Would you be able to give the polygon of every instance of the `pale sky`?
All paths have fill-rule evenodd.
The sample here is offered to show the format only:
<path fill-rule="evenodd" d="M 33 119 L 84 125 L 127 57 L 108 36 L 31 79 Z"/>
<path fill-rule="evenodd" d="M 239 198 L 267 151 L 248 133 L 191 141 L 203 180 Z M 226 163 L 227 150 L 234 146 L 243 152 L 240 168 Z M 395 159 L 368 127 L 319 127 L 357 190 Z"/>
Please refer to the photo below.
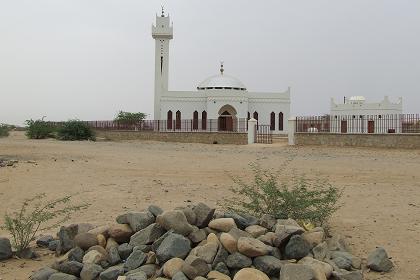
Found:
<path fill-rule="evenodd" d="M 342 102 L 343 96 L 362 95 L 369 101 L 378 102 L 387 94 L 393 100 L 402 95 L 405 113 L 420 113 L 420 1 L 416 0 L 271 0 L 258 1 L 252 0 L 173 0 L 169 1 L 141 0 L 0 0 L 0 123 L 23 124 L 24 120 L 46 116 L 46 120 L 66 120 L 72 118 L 87 120 L 111 120 L 119 110 L 153 114 L 154 42 L 151 36 L 151 26 L 163 3 L 174 24 L 174 37 L 170 46 L 169 90 L 194 90 L 199 83 L 207 77 L 218 73 L 220 59 L 225 62 L 225 73 L 239 78 L 250 91 L 284 91 L 291 85 L 292 115 L 324 114 L 329 112 L 330 96 Z"/>

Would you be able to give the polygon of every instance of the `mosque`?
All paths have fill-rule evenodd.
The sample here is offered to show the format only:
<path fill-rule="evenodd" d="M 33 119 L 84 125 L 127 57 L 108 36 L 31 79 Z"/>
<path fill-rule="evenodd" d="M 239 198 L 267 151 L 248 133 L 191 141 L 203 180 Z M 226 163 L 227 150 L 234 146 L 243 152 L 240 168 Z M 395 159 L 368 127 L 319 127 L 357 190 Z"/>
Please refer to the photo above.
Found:
<path fill-rule="evenodd" d="M 166 129 L 181 129 L 186 122 L 182 120 L 191 120 L 194 130 L 208 130 L 208 120 L 216 120 L 217 131 L 229 131 L 236 130 L 240 122 L 245 123 L 247 119 L 253 118 L 257 120 L 259 125 L 269 125 L 272 133 L 287 133 L 287 122 L 290 112 L 290 88 L 283 92 L 252 92 L 238 79 L 225 73 L 224 66 L 221 62 L 219 73 L 206 79 L 198 84 L 196 91 L 170 91 L 168 87 L 169 63 L 169 43 L 173 36 L 173 29 L 169 15 L 165 15 L 162 8 L 162 15 L 156 15 L 156 23 L 152 27 L 152 36 L 155 41 L 155 72 L 154 95 L 154 120 L 166 120 Z"/>

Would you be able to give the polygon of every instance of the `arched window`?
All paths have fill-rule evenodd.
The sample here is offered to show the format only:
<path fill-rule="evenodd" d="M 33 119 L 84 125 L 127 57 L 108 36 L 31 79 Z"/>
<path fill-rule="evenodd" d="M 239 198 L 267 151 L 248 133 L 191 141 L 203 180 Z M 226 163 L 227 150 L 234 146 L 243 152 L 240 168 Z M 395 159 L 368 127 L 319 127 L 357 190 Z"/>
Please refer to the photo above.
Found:
<path fill-rule="evenodd" d="M 198 130 L 198 113 L 199 112 L 195 111 L 193 113 L 193 130 Z"/>
<path fill-rule="evenodd" d="M 271 112 L 270 117 L 270 130 L 275 130 L 275 113 L 273 112 Z"/>
<path fill-rule="evenodd" d="M 247 120 L 250 120 L 250 112 L 248 112 L 247 115 Z"/>
<path fill-rule="evenodd" d="M 176 119 L 175 128 L 177 129 L 181 129 L 181 112 L 178 110 L 176 113 Z"/>
<path fill-rule="evenodd" d="M 206 130 L 207 128 L 207 113 L 208 112 L 204 111 L 202 113 L 202 130 Z"/>
<path fill-rule="evenodd" d="M 283 125 L 284 123 L 284 116 L 282 112 L 280 112 L 279 115 L 279 131 L 283 131 L 284 127 Z"/>
<path fill-rule="evenodd" d="M 253 118 L 256 120 L 258 120 L 258 112 L 255 111 L 253 114 Z"/>
<path fill-rule="evenodd" d="M 167 128 L 168 130 L 172 130 L 172 123 L 173 121 L 172 112 L 170 109 L 167 113 Z"/>

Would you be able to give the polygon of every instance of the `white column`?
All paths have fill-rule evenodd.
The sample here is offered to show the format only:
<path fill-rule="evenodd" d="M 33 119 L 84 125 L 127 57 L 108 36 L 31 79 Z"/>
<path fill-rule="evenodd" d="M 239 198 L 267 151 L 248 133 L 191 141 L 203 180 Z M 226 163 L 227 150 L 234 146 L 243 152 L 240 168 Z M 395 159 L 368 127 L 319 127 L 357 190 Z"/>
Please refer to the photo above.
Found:
<path fill-rule="evenodd" d="M 255 118 L 250 118 L 252 119 L 248 120 L 248 144 L 252 144 L 255 143 L 255 136 L 257 120 L 253 119 Z"/>
<path fill-rule="evenodd" d="M 291 145 L 295 145 L 295 138 L 296 122 L 296 118 L 294 117 L 290 117 L 288 121 L 288 144 Z"/>

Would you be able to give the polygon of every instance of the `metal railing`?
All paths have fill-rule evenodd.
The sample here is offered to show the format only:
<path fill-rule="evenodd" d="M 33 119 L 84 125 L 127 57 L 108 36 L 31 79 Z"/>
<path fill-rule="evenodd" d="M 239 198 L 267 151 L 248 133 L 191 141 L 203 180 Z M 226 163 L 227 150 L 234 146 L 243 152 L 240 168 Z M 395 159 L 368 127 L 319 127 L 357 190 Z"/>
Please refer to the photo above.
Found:
<path fill-rule="evenodd" d="M 239 118 L 235 119 L 231 118 L 220 118 L 218 119 L 197 119 L 165 120 L 144 120 L 136 122 L 106 121 L 83 121 L 89 126 L 97 130 L 113 130 L 136 131 L 174 132 L 215 132 L 238 133 L 247 133 L 247 119 L 243 118 Z M 54 126 L 61 126 L 64 122 L 48 122 Z"/>
<path fill-rule="evenodd" d="M 314 116 L 296 117 L 296 132 L 329 133 L 373 133 L 377 134 L 398 133 L 420 133 L 420 114 L 386 114 L 382 115 L 334 115 Z"/>

